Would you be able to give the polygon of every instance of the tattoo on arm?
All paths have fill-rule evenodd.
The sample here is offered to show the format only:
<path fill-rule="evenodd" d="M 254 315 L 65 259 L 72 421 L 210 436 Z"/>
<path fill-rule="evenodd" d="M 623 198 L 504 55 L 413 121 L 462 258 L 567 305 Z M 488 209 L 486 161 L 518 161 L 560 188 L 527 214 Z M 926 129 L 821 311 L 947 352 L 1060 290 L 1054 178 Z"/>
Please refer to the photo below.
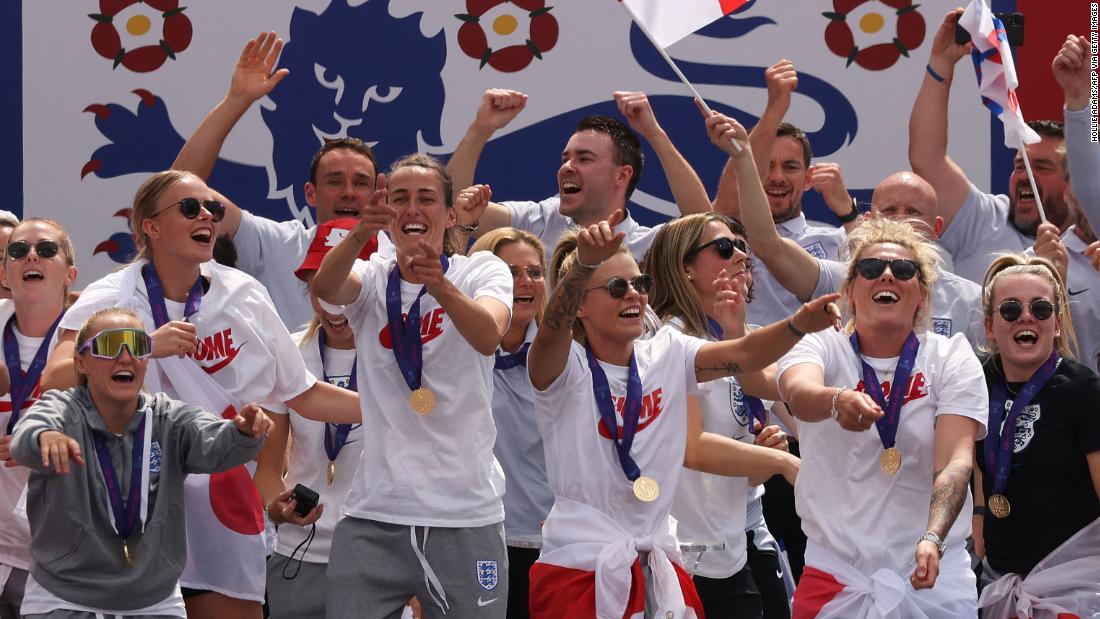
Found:
<path fill-rule="evenodd" d="M 544 324 L 553 330 L 560 331 L 570 328 L 583 299 L 584 289 L 591 273 L 587 272 L 580 272 L 575 268 L 569 270 L 555 288 L 547 305 L 544 318 Z"/>
<path fill-rule="evenodd" d="M 713 375 L 716 377 L 722 377 L 744 372 L 739 364 L 730 362 L 725 362 L 715 366 L 704 367 L 696 365 L 695 369 L 696 375 L 701 378 Z"/>
<path fill-rule="evenodd" d="M 944 469 L 935 473 L 929 512 L 928 530 L 944 538 L 961 511 L 969 488 L 969 482 L 971 475 L 971 465 L 953 462 L 947 465 Z"/>

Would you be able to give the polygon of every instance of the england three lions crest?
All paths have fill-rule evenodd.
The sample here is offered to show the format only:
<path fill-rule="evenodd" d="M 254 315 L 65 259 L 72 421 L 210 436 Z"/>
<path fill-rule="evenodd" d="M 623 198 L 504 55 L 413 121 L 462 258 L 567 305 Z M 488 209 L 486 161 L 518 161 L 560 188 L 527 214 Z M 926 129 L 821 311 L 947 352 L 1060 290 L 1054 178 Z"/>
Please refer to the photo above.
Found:
<path fill-rule="evenodd" d="M 476 561 L 477 578 L 480 585 L 486 590 L 490 591 L 496 588 L 499 581 L 498 562 L 494 560 L 488 560 L 484 561 Z"/>

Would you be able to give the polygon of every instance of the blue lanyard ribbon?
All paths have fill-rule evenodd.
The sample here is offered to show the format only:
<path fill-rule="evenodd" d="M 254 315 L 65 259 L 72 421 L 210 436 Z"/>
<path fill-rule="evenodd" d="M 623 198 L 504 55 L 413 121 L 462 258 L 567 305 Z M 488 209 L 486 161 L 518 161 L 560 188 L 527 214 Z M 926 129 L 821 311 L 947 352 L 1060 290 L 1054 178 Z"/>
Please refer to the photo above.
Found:
<path fill-rule="evenodd" d="M 587 360 L 591 372 L 594 395 L 601 419 L 613 442 L 623 471 L 629 481 L 633 481 L 639 478 L 641 474 L 640 469 L 629 453 L 632 445 L 639 421 L 642 401 L 642 386 L 634 354 L 630 358 L 626 397 L 622 415 L 623 419 L 622 436 L 619 436 L 615 410 L 607 377 L 604 371 L 590 349 L 586 347 Z"/>
<path fill-rule="evenodd" d="M 500 350 L 497 350 L 495 358 L 495 370 L 506 370 L 514 368 L 521 365 L 527 368 L 527 357 L 530 346 L 530 342 L 525 342 L 516 353 L 506 353 L 502 354 Z"/>
<path fill-rule="evenodd" d="M 741 389 L 742 402 L 746 408 L 749 414 L 748 425 L 750 433 L 757 435 L 767 424 L 768 419 L 767 412 L 761 399 L 746 393 Z M 724 339 L 724 331 L 720 324 L 708 315 L 707 320 L 711 334 L 716 340 L 721 341 Z M 760 428 L 756 429 L 756 421 L 760 421 Z"/>
<path fill-rule="evenodd" d="M 340 452 L 346 443 L 350 432 L 353 428 L 353 424 L 341 424 L 325 423 L 324 447 L 330 462 L 335 462 Z M 324 367 L 324 362 L 326 343 L 326 336 L 323 327 L 319 327 L 318 336 L 318 342 L 324 382 L 330 382 Z M 357 356 L 352 365 L 348 388 L 351 391 L 357 392 Z"/>
<path fill-rule="evenodd" d="M 12 411 L 6 430 L 7 434 L 11 435 L 20 415 L 21 409 L 35 389 L 46 364 L 52 338 L 65 312 L 62 310 L 47 332 L 26 371 L 22 370 L 18 341 L 14 331 L 15 315 L 6 324 L 3 331 L 3 348 L 9 376 Z"/>
<path fill-rule="evenodd" d="M 984 481 L 987 490 L 990 486 L 990 478 L 992 477 L 992 494 L 1002 494 L 1006 489 L 1014 446 L 1016 424 L 1017 418 L 1024 408 L 1033 401 L 1035 397 L 1055 373 L 1059 362 L 1059 357 L 1055 351 L 1035 372 L 1029 379 L 1014 400 L 1009 413 L 1005 416 L 1005 405 L 1007 398 L 1007 385 L 1004 379 L 995 379 L 991 387 L 988 432 L 983 448 L 987 472 Z"/>
<path fill-rule="evenodd" d="M 853 333 L 850 338 L 850 343 L 862 367 L 864 389 L 883 410 L 885 415 L 875 422 L 877 430 L 884 448 L 888 449 L 894 447 L 898 428 L 900 423 L 900 410 L 904 401 L 910 375 L 914 367 L 916 357 L 919 347 L 919 341 L 915 333 L 910 332 L 903 346 L 893 377 L 888 402 L 883 393 L 876 372 L 863 358 L 860 352 L 858 333 Z"/>
<path fill-rule="evenodd" d="M 402 317 L 401 288 L 400 271 L 396 263 L 389 274 L 386 290 L 386 305 L 392 350 L 399 368 L 411 392 L 421 388 L 421 379 L 423 366 L 420 315 L 420 301 L 427 290 L 422 286 L 410 308 L 406 319 Z M 449 263 L 446 254 L 439 256 L 444 273 L 449 269 Z"/>
<path fill-rule="evenodd" d="M 162 284 L 152 263 L 148 262 L 140 269 L 147 291 L 151 312 L 157 329 L 170 321 L 166 307 Z M 184 310 L 184 321 L 199 311 L 203 292 L 202 285 L 202 276 L 200 275 L 196 280 L 189 293 Z"/>
<path fill-rule="evenodd" d="M 108 447 L 100 431 L 92 431 L 94 445 L 105 483 L 118 534 L 123 541 L 127 540 L 140 519 L 143 462 L 145 445 L 143 438 L 148 416 L 143 414 L 142 419 L 134 433 L 132 456 L 131 478 L 127 499 L 123 498 L 118 476 L 115 470 Z"/>

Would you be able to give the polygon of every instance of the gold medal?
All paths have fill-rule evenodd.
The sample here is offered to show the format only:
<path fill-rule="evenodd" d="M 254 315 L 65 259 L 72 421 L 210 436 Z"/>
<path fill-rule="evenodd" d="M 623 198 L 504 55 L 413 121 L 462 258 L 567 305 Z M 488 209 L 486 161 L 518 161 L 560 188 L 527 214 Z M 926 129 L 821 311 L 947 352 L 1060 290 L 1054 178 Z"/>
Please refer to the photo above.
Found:
<path fill-rule="evenodd" d="M 327 484 L 330 485 L 334 482 L 335 468 L 335 462 L 330 460 L 328 464 L 327 471 Z"/>
<path fill-rule="evenodd" d="M 431 413 L 434 409 L 436 405 L 436 398 L 433 392 L 425 387 L 421 387 L 413 391 L 410 396 L 410 405 L 413 411 L 422 415 Z"/>
<path fill-rule="evenodd" d="M 899 450 L 893 447 L 884 450 L 880 457 L 880 469 L 887 475 L 894 475 L 900 470 L 902 457 Z"/>
<path fill-rule="evenodd" d="M 987 505 L 990 513 L 991 513 L 998 518 L 1004 518 L 1008 517 L 1011 511 L 1011 507 L 1007 498 L 1002 494 L 994 494 L 989 497 Z"/>
<path fill-rule="evenodd" d="M 133 562 L 132 557 L 129 550 L 127 542 L 123 539 L 122 546 L 122 552 L 125 565 L 128 567 L 132 566 Z"/>
<path fill-rule="evenodd" d="M 647 476 L 641 476 L 633 482 L 633 493 L 638 499 L 644 502 L 651 502 L 657 499 L 660 493 L 660 489 L 657 481 Z"/>

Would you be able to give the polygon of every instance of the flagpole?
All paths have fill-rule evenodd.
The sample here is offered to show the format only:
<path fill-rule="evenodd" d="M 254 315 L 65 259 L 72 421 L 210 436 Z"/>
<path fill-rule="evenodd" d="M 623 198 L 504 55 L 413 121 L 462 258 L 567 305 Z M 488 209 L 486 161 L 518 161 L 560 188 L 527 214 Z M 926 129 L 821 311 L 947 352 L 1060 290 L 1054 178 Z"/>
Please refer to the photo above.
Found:
<path fill-rule="evenodd" d="M 1040 194 L 1035 181 L 1031 165 L 1026 150 L 1026 146 L 1021 136 L 1019 139 L 1020 153 L 1022 157 L 1033 193 L 1034 198 L 1036 202 L 1041 220 L 1044 224 L 1048 221 L 1041 200 Z"/>
<path fill-rule="evenodd" d="M 658 44 L 645 25 L 637 16 L 628 3 L 619 1 L 620 3 L 628 13 L 633 21 L 639 28 L 663 58 L 685 86 L 689 89 L 702 108 L 707 117 L 713 116 L 713 111 L 707 104 L 700 93 L 689 81 L 672 58 L 668 54 L 664 48 Z M 742 149 L 736 140 L 730 140 L 737 152 L 741 152 Z"/>

